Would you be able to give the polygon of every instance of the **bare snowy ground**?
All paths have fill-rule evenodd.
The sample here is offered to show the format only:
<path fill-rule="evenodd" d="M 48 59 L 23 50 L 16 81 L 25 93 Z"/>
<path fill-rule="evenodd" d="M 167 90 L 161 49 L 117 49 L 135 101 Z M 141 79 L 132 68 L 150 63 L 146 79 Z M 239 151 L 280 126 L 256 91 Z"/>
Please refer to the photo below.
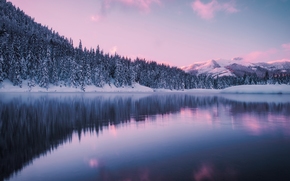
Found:
<path fill-rule="evenodd" d="M 0 85 L 0 92 L 84 92 L 79 88 L 61 86 L 57 86 L 50 84 L 48 87 L 48 89 L 40 87 L 37 85 L 31 88 L 28 86 L 27 81 L 23 81 L 21 89 L 19 86 L 13 86 L 13 84 L 8 80 L 4 80 Z M 104 87 L 100 88 L 93 85 L 89 86 L 85 86 L 85 92 L 149 92 L 153 92 L 153 89 L 143 86 L 139 84 L 136 84 L 132 86 L 129 86 L 118 88 L 113 84 L 109 85 L 107 83 Z"/>
<path fill-rule="evenodd" d="M 224 89 L 219 92 L 223 93 L 240 94 L 290 94 L 290 85 L 243 85 L 239 86 L 235 86 Z"/>
<path fill-rule="evenodd" d="M 108 86 L 108 84 L 101 88 L 94 86 L 85 86 L 85 92 L 143 92 L 159 92 L 163 93 L 168 92 L 180 92 L 198 94 L 216 94 L 220 93 L 227 94 L 290 94 L 290 85 L 249 85 L 235 86 L 220 90 L 212 89 L 201 89 L 179 90 L 157 89 L 153 89 L 136 83 L 132 86 L 129 86 L 118 88 L 112 84 Z M 72 92 L 84 92 L 79 88 L 60 86 L 49 85 L 48 89 L 40 87 L 37 85 L 31 88 L 28 86 L 27 81 L 23 81 L 22 87 L 17 86 L 13 86 L 13 85 L 10 81 L 6 79 L 0 85 L 0 92 Z"/>
<path fill-rule="evenodd" d="M 290 101 L 290 94 L 252 94 L 218 94 L 222 97 L 228 100 L 234 101 L 236 102 L 255 103 L 274 103 L 278 104 L 283 103 L 289 103 Z"/>

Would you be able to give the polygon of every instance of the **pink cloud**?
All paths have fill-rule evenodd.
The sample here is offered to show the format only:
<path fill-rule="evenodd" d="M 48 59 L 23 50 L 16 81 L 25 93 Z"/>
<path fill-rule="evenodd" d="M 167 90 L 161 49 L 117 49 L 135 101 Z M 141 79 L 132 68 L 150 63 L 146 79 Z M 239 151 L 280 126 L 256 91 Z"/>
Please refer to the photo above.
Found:
<path fill-rule="evenodd" d="M 216 0 L 212 0 L 212 1 L 208 3 L 204 3 L 200 1 L 202 0 L 195 0 L 191 5 L 193 10 L 202 18 L 205 19 L 210 19 L 214 18 L 215 14 L 220 11 L 221 11 L 229 13 L 234 13 L 239 11 L 235 8 L 235 4 L 234 1 L 232 1 L 225 3 L 220 3 Z"/>
<path fill-rule="evenodd" d="M 286 44 L 282 44 L 282 48 L 286 51 L 290 51 L 290 43 Z"/>
<path fill-rule="evenodd" d="M 102 12 L 104 13 L 113 6 L 118 5 L 125 7 L 127 7 L 137 9 L 143 12 L 149 12 L 152 5 L 155 4 L 161 4 L 161 0 L 102 0 Z"/>
<path fill-rule="evenodd" d="M 274 48 L 264 51 L 254 51 L 244 56 L 243 59 L 247 62 L 258 62 L 256 61 L 264 62 L 264 59 L 268 59 L 267 58 L 278 53 L 278 50 Z"/>
<path fill-rule="evenodd" d="M 267 63 L 273 64 L 271 63 L 276 63 L 281 62 L 279 63 L 284 62 L 290 62 L 290 59 L 289 59 L 283 58 L 285 59 L 281 59 L 269 61 Z"/>
<path fill-rule="evenodd" d="M 277 62 L 281 62 L 289 61 L 290 59 L 290 43 L 286 43 L 288 44 L 283 44 L 279 47 L 275 48 L 271 48 L 267 50 L 261 51 L 253 51 L 245 55 L 239 57 L 243 58 L 242 59 L 242 61 L 250 63 L 259 62 L 266 62 L 270 63 Z"/>
<path fill-rule="evenodd" d="M 91 19 L 91 21 L 95 22 L 99 22 L 103 17 L 100 15 L 92 15 L 90 19 Z"/>

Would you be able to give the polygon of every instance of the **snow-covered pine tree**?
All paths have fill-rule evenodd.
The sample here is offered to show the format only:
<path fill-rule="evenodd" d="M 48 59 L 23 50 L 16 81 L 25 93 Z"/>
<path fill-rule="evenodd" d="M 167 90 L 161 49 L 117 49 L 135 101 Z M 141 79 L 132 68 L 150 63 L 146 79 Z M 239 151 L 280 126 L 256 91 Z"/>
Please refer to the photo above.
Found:
<path fill-rule="evenodd" d="M 0 54 L 0 84 L 4 79 L 5 78 L 4 73 L 3 67 L 4 61 L 3 56 Z"/>
<path fill-rule="evenodd" d="M 124 65 L 122 63 L 121 58 L 117 55 L 115 55 L 116 62 L 115 67 L 114 78 L 115 82 L 114 83 L 116 87 L 122 87 L 124 86 L 126 81 L 125 78 L 125 72 Z"/>
<path fill-rule="evenodd" d="M 22 87 L 21 70 L 21 56 L 20 52 L 21 48 L 20 45 L 20 41 L 18 37 L 17 36 L 14 40 L 12 54 L 11 64 L 11 68 L 12 72 L 10 73 L 14 74 L 12 76 L 12 82 L 14 86 L 17 86 Z"/>
<path fill-rule="evenodd" d="M 57 52 L 53 46 L 53 43 L 51 39 L 48 48 L 48 52 L 47 56 L 49 56 L 50 62 L 50 71 L 49 69 L 50 75 L 50 81 L 48 81 L 54 85 L 58 85 L 59 81 L 59 69 L 61 68 L 59 63 L 61 62 L 58 60 L 65 59 L 62 57 L 60 57 L 60 53 L 57 56 L 57 53 L 62 51 L 62 47 L 57 47 L 58 51 Z"/>
<path fill-rule="evenodd" d="M 85 74 L 84 70 L 84 66 L 85 60 L 83 59 L 85 59 L 81 41 L 80 39 L 79 46 L 76 50 L 76 62 L 77 64 L 75 69 L 77 77 L 76 83 L 78 84 L 77 87 L 78 87 L 79 85 L 84 92 L 85 83 L 84 72 Z"/>
<path fill-rule="evenodd" d="M 130 63 L 129 71 L 130 79 L 130 84 L 133 88 L 136 82 L 137 74 L 135 65 L 132 63 Z"/>
<path fill-rule="evenodd" d="M 84 57 L 85 55 L 84 60 L 84 82 L 86 85 L 90 85 L 92 84 L 91 69 L 91 62 L 93 59 L 93 51 L 91 50 L 90 52 L 86 50 L 86 47 L 84 51 Z"/>
<path fill-rule="evenodd" d="M 48 89 L 49 83 L 50 81 L 49 76 L 49 72 L 52 62 L 52 52 L 51 48 L 48 43 L 46 44 L 45 44 L 41 47 L 40 52 L 41 52 L 39 56 L 41 57 L 40 62 L 39 71 L 39 86 Z"/>
<path fill-rule="evenodd" d="M 266 70 L 265 75 L 263 79 L 263 84 L 267 84 L 269 79 L 269 72 L 267 71 Z"/>
<path fill-rule="evenodd" d="M 70 74 L 69 81 L 70 86 L 75 87 L 75 88 L 79 86 L 78 77 L 79 67 L 74 58 L 70 58 Z"/>
<path fill-rule="evenodd" d="M 28 69 L 27 65 L 28 67 L 28 63 L 27 59 L 26 59 L 22 57 L 20 61 L 21 67 L 21 77 L 24 81 L 25 80 L 28 78 Z"/>
<path fill-rule="evenodd" d="M 27 66 L 28 70 L 27 74 L 29 82 L 33 82 L 32 83 L 31 85 L 35 85 L 37 77 L 38 60 L 36 56 L 36 39 L 35 35 L 33 35 L 28 38 L 27 47 L 27 52 L 28 50 L 26 59 L 27 61 Z"/>
<path fill-rule="evenodd" d="M 103 73 L 104 68 L 103 64 L 100 64 L 99 66 L 95 68 L 94 75 L 94 85 L 98 87 L 102 87 L 104 86 L 106 82 L 105 79 L 105 75 Z"/>

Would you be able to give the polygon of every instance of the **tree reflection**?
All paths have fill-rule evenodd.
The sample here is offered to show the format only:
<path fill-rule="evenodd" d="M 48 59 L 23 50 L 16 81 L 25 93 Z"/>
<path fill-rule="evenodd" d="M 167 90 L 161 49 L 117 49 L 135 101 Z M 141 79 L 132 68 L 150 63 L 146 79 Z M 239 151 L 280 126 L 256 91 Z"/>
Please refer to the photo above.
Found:
<path fill-rule="evenodd" d="M 137 121 L 145 121 L 147 117 L 180 112 L 184 108 L 212 109 L 221 106 L 229 109 L 229 113 L 235 115 L 243 113 L 251 113 L 255 115 L 261 115 L 270 113 L 279 115 L 281 114 L 290 116 L 290 103 L 249 103 L 230 100 L 222 97 L 214 96 L 199 96 L 180 94 L 164 94 L 166 95 L 154 94 L 136 98 L 129 95 L 109 95 L 111 96 L 95 95 L 86 96 L 79 94 L 66 96 L 63 94 L 54 95 L 42 94 L 37 96 L 29 95 L 11 96 L 10 98 L 0 99 L 0 171 L 1 175 L 0 180 L 8 178 L 14 173 L 18 172 L 26 165 L 31 163 L 33 159 L 54 149 L 60 145 L 72 139 L 73 132 L 78 132 L 80 137 L 82 132 L 89 131 L 99 133 L 103 127 L 110 125 L 115 125 L 128 122 L 132 120 Z M 94 166 L 98 163 L 93 160 L 91 164 Z M 3 97 L 7 95 L 2 94 Z"/>

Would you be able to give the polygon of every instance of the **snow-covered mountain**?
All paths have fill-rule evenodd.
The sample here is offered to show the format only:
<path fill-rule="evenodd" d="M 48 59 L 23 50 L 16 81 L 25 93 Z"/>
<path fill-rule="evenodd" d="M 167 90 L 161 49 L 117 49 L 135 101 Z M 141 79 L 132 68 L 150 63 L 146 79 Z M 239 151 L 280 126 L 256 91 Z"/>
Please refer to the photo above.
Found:
<path fill-rule="evenodd" d="M 208 60 L 210 61 L 201 62 L 197 62 L 187 66 L 182 67 L 180 68 L 187 72 L 196 75 L 204 74 L 206 75 L 210 75 L 214 77 L 217 76 L 221 77 L 222 76 L 235 76 L 252 75 L 256 74 L 259 77 L 264 77 L 267 71 L 271 77 L 271 75 L 282 74 L 290 74 L 290 60 L 282 60 L 269 62 L 253 63 L 247 63 L 239 62 L 237 63 L 233 61 L 229 60 Z"/>
<path fill-rule="evenodd" d="M 200 74 L 209 74 L 213 76 L 219 75 L 220 76 L 233 76 L 232 72 L 224 66 L 219 64 L 216 60 L 208 60 L 210 61 L 201 62 L 197 62 L 189 66 L 182 67 L 180 68 L 187 72 L 193 74 L 199 75 Z"/>

